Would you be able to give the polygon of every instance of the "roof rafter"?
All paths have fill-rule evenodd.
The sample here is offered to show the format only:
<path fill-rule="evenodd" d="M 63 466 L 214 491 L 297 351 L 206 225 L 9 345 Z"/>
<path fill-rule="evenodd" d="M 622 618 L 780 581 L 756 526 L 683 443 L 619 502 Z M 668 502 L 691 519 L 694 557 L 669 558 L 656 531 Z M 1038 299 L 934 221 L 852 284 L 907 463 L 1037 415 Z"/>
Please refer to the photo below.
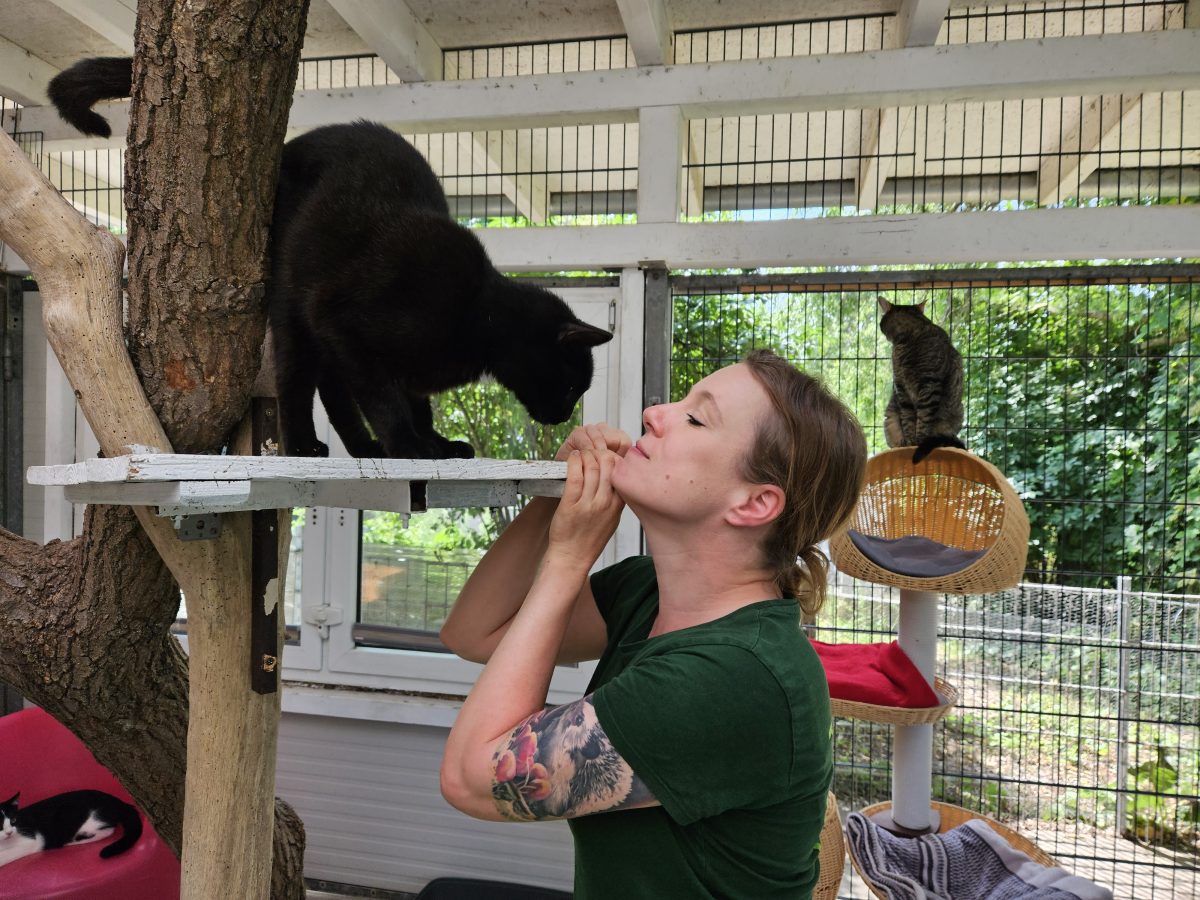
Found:
<path fill-rule="evenodd" d="M 45 90 L 47 83 L 58 71 L 55 67 L 15 44 L 0 36 L 0 96 L 27 106 L 40 106 L 49 103 Z M 11 122 L 5 121 L 6 130 L 12 130 Z"/>
<path fill-rule="evenodd" d="M 671 62 L 672 32 L 664 0 L 617 0 L 617 4 L 637 66 L 662 65 Z"/>
<path fill-rule="evenodd" d="M 119 0 L 50 0 L 53 4 L 127 53 L 133 53 L 134 47 L 133 37 L 137 11 Z"/>
<path fill-rule="evenodd" d="M 334 9 L 399 78 L 406 82 L 440 81 L 443 77 L 443 50 L 407 5 L 399 0 L 329 0 Z M 503 172 L 500 160 L 516 157 L 518 170 L 528 169 L 530 160 L 512 133 L 491 134 L 485 139 L 474 133 L 462 133 L 459 139 L 460 151 L 472 159 L 485 159 L 487 172 Z M 501 190 L 513 203 L 519 213 L 534 222 L 544 222 L 548 212 L 548 194 L 544 178 L 501 176 Z"/>
<path fill-rule="evenodd" d="M 857 209 L 875 209 L 883 185 L 895 174 L 897 158 L 904 148 L 914 144 L 915 107 L 906 106 L 863 111 L 860 159 L 857 183 Z M 950 0 L 903 0 L 897 14 L 892 48 L 933 46 L 949 10 Z M 889 152 L 881 156 L 881 149 Z"/>
<path fill-rule="evenodd" d="M 1079 106 L 1078 114 L 1073 121 L 1065 122 L 1056 144 L 1043 149 L 1043 158 L 1038 171 L 1038 205 L 1051 205 L 1071 196 L 1078 196 L 1083 182 L 1100 167 L 1102 148 L 1119 141 L 1121 135 L 1140 127 L 1142 118 L 1142 97 L 1140 92 L 1135 94 L 1123 94 L 1094 97 L 1088 102 Z M 1187 21 L 1180 7 L 1170 7 L 1158 24 L 1160 30 L 1177 29 Z M 1200 5 L 1196 0 L 1190 0 L 1188 10 Z M 1153 16 L 1152 9 L 1142 12 L 1143 17 Z"/>

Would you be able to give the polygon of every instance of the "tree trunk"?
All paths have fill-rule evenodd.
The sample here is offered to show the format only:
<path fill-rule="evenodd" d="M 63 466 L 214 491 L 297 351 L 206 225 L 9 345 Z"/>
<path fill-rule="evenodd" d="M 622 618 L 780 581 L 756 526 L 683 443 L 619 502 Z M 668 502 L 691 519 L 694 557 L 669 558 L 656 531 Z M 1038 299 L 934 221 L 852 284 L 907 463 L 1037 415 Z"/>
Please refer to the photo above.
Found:
<path fill-rule="evenodd" d="M 267 235 L 278 163 L 308 5 L 280 0 L 144 0 L 139 7 L 134 95 L 131 111 L 126 193 L 130 227 L 129 314 L 133 368 L 120 338 L 120 247 L 109 235 L 84 225 L 8 141 L 0 149 L 0 235 L 31 265 L 43 293 L 47 332 L 106 455 L 121 453 L 132 443 L 198 452 L 219 450 L 243 412 L 259 362 L 266 317 L 262 303 Z M 0 530 L 0 677 L 66 724 L 125 785 L 176 853 L 182 847 L 186 742 L 211 738 L 194 721 L 190 736 L 187 660 L 169 630 L 179 605 L 178 578 L 192 607 L 205 610 L 203 633 L 193 637 L 193 657 L 228 667 L 227 680 L 248 679 L 246 658 L 197 653 L 196 643 L 237 644 L 246 630 L 249 601 L 245 516 L 230 516 L 222 540 L 180 544 L 167 521 L 139 508 L 89 507 L 82 538 L 40 546 Z M 279 801 L 256 824 L 275 834 L 271 896 L 302 898 L 303 827 L 292 811 Z M 273 756 L 278 694 L 268 697 L 234 729 L 233 738 Z M 196 797 L 218 808 L 242 798 Z M 254 733 L 259 720 L 272 722 L 268 740 Z M 214 879 L 191 895 L 226 887 Z M 234 880 L 245 874 L 218 860 Z"/>

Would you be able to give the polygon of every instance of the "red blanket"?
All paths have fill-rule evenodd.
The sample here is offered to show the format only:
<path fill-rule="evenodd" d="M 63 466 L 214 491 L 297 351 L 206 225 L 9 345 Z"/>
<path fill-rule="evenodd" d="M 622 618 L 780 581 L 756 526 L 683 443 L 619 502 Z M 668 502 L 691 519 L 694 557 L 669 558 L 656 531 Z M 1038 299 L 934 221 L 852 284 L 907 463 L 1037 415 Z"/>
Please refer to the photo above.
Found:
<path fill-rule="evenodd" d="M 896 642 L 867 644 L 830 644 L 812 640 L 812 644 L 824 664 L 831 698 L 895 707 L 919 708 L 937 706 L 941 701 L 915 666 Z"/>

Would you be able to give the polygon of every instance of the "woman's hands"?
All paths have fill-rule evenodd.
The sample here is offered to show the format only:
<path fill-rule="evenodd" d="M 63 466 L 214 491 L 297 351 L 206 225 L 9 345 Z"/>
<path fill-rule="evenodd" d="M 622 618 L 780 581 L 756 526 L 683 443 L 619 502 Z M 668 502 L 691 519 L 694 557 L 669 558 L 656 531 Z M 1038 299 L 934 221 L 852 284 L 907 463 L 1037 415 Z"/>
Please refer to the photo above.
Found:
<path fill-rule="evenodd" d="M 624 432 L 605 423 L 575 427 L 559 450 L 555 459 L 568 461 L 568 474 L 564 492 L 549 528 L 547 562 L 568 564 L 572 569 L 589 569 L 615 530 L 624 504 L 612 488 L 611 477 L 615 465 L 631 446 L 631 439 Z"/>
<path fill-rule="evenodd" d="M 622 458 L 630 448 L 632 441 L 626 433 L 606 423 L 577 426 L 570 434 L 559 449 L 555 457 L 556 461 L 566 461 L 573 451 L 609 449 Z"/>
<path fill-rule="evenodd" d="M 617 527 L 624 504 L 613 488 L 611 481 L 612 472 L 620 458 L 613 450 L 601 449 L 573 450 L 568 458 L 568 473 L 563 495 L 549 528 L 547 562 L 563 563 L 586 572 L 596 560 Z"/>

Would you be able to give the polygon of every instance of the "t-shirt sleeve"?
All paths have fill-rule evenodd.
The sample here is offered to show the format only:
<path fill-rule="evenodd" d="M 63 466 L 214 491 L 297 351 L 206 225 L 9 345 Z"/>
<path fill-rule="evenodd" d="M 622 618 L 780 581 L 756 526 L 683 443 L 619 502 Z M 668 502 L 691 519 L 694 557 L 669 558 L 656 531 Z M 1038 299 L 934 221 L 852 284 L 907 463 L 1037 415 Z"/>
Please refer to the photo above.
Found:
<path fill-rule="evenodd" d="M 768 669 L 749 649 L 732 645 L 707 645 L 679 649 L 641 661 L 596 690 L 592 697 L 599 721 L 613 745 L 677 823 L 685 825 L 734 808 L 755 808 L 780 801 L 786 796 L 793 750 L 791 712 L 785 691 Z"/>

